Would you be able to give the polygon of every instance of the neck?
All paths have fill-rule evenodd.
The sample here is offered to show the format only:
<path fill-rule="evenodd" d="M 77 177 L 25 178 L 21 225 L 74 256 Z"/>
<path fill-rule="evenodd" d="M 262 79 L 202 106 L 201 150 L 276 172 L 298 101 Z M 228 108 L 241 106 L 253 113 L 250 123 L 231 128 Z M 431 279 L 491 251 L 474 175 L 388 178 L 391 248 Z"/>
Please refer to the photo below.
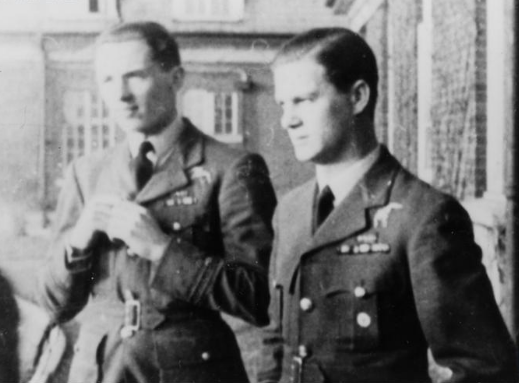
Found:
<path fill-rule="evenodd" d="M 342 156 L 341 156 L 335 161 L 328 163 L 316 163 L 315 167 L 318 178 L 323 177 L 329 180 L 346 169 L 357 163 L 368 155 L 374 150 L 376 149 L 379 144 L 374 135 L 367 136 L 365 132 L 362 140 L 354 140 L 348 149 L 344 151 Z"/>
<path fill-rule="evenodd" d="M 135 148 L 138 148 L 141 142 L 147 140 L 153 145 L 156 155 L 160 158 L 171 149 L 173 143 L 177 141 L 181 129 L 182 119 L 179 115 L 169 124 L 159 132 L 149 135 L 144 134 L 140 132 L 130 132 L 127 137 L 132 153 L 135 153 Z"/>

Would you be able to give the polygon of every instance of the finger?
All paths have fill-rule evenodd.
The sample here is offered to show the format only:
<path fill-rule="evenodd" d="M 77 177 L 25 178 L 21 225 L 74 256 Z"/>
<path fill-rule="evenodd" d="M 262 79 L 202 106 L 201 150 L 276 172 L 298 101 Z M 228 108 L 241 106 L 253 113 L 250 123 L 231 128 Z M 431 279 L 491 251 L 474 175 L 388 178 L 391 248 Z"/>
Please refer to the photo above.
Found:
<path fill-rule="evenodd" d="M 126 200 L 119 200 L 115 205 L 114 203 L 114 208 L 127 209 L 125 210 L 137 212 L 142 214 L 147 212 L 147 209 L 140 205 L 134 202 Z"/>
<path fill-rule="evenodd" d="M 139 206 L 133 205 L 134 206 L 121 204 L 116 206 L 112 209 L 111 214 L 112 218 L 122 220 L 127 220 L 135 224 L 137 224 L 142 221 L 146 221 L 149 215 L 146 209 Z"/>
<path fill-rule="evenodd" d="M 131 240 L 130 231 L 131 231 L 126 222 L 117 220 L 110 219 L 106 226 L 106 233 L 110 239 L 119 239 L 127 243 Z"/>

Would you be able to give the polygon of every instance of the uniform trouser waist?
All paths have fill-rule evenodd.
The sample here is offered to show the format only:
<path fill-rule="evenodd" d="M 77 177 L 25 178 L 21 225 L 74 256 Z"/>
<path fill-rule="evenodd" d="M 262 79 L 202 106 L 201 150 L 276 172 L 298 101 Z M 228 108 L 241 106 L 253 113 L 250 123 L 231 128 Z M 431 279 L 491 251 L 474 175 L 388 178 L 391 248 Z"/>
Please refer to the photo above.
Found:
<path fill-rule="evenodd" d="M 111 327 L 123 325 L 138 323 L 140 329 L 154 329 L 161 324 L 165 322 L 181 322 L 195 318 L 213 320 L 220 318 L 219 313 L 215 311 L 193 307 L 180 306 L 171 308 L 167 310 L 158 310 L 150 301 L 137 301 L 134 303 L 123 302 L 118 300 L 96 299 L 91 299 L 82 314 L 83 319 L 90 321 L 99 321 L 104 322 Z"/>

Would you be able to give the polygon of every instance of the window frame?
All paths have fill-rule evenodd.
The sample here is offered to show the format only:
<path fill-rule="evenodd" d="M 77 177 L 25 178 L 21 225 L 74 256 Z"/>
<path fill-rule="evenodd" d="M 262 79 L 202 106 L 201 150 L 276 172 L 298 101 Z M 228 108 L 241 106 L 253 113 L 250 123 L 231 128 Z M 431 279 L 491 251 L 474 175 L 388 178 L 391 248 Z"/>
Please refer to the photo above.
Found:
<path fill-rule="evenodd" d="M 195 126 L 208 135 L 222 142 L 233 144 L 242 144 L 244 140 L 242 125 L 243 103 L 243 96 L 241 91 L 237 89 L 219 89 L 217 90 L 194 86 L 186 89 L 181 93 L 180 112 L 186 117 L 192 121 Z M 230 96 L 232 105 L 232 114 L 230 118 L 232 129 L 231 133 L 224 132 L 219 134 L 216 130 L 216 120 L 217 110 L 216 99 L 219 95 Z M 198 118 L 190 114 L 189 108 L 185 105 L 190 100 L 186 97 L 200 98 L 204 98 L 202 102 L 203 106 L 206 110 L 199 114 L 193 108 L 191 112 L 203 117 Z M 225 116 L 225 109 L 222 112 L 222 125 L 226 125 L 227 122 Z M 192 96 L 189 96 L 189 92 L 198 92 Z"/>
<path fill-rule="evenodd" d="M 62 163 L 66 165 L 78 157 L 101 151 L 107 148 L 115 145 L 117 137 L 117 129 L 115 124 L 110 117 L 107 109 L 96 92 L 86 89 L 80 90 L 70 90 L 65 93 L 63 97 L 63 105 L 65 113 L 62 129 Z M 107 139 L 107 144 L 105 144 L 105 138 L 104 129 L 106 126 L 108 130 Z M 96 110 L 96 116 L 92 113 Z M 94 133 L 94 127 L 96 127 L 96 133 Z M 83 133 L 79 132 L 82 127 Z M 66 169 L 65 165 L 62 169 Z"/>
<path fill-rule="evenodd" d="M 245 0 L 216 0 L 220 2 L 226 3 L 228 7 L 228 13 L 214 13 L 214 9 L 213 7 L 216 2 L 215 0 L 173 0 L 171 3 L 171 12 L 173 20 L 178 21 L 193 22 L 202 21 L 238 22 L 244 20 L 245 6 Z M 196 3 L 201 9 L 204 8 L 206 12 L 190 12 L 188 7 L 192 7 Z"/>

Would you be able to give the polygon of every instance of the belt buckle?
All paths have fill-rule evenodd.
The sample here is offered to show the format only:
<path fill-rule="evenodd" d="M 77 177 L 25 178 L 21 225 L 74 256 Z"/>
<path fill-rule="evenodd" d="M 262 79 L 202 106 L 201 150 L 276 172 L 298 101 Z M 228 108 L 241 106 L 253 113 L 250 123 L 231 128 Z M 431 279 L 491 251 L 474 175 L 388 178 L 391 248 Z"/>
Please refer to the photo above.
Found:
<path fill-rule="evenodd" d="M 131 337 L 140 329 L 141 323 L 141 304 L 139 300 L 134 299 L 132 294 L 130 293 L 132 299 L 125 299 L 125 308 L 124 325 L 121 330 L 120 334 L 122 338 L 127 338 Z"/>
<path fill-rule="evenodd" d="M 290 382 L 293 383 L 299 383 L 301 382 L 301 378 L 303 362 L 303 358 L 299 356 L 293 356 L 292 360 Z"/>

